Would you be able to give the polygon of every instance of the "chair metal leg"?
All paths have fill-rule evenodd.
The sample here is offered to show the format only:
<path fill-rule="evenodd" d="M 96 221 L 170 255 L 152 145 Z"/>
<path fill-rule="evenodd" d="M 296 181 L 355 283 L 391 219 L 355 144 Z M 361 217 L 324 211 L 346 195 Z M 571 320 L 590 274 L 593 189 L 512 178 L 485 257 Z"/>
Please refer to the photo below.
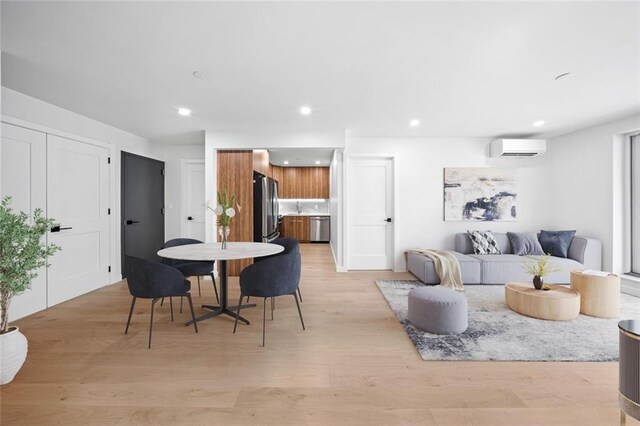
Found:
<path fill-rule="evenodd" d="M 198 286 L 199 293 L 199 297 L 201 297 L 201 290 L 200 281 L 200 277 L 198 274 L 197 278 Z"/>
<path fill-rule="evenodd" d="M 172 297 L 169 297 L 170 301 L 170 306 L 171 318 L 171 322 L 175 321 L 174 320 L 173 307 L 172 301 Z"/>
<path fill-rule="evenodd" d="M 218 305 L 220 302 L 220 301 L 217 288 L 216 283 L 215 277 L 213 273 L 210 274 L 212 281 L 214 290 L 216 298 Z"/>
<path fill-rule="evenodd" d="M 184 296 L 181 296 L 180 303 L 180 313 L 184 312 L 183 311 L 183 302 Z"/>
<path fill-rule="evenodd" d="M 243 294 L 241 292 L 237 310 L 237 316 L 236 314 L 235 319 L 233 333 L 234 335 L 236 332 L 238 322 L 238 318 L 240 317 L 241 304 L 242 305 Z"/>
<path fill-rule="evenodd" d="M 297 294 L 294 292 L 293 294 L 296 301 L 296 303 L 298 311 L 302 326 L 303 330 L 306 330 L 301 312 L 300 305 L 299 303 Z"/>
<path fill-rule="evenodd" d="M 193 322 L 196 334 L 197 333 L 198 333 L 197 323 L 195 319 L 195 315 L 193 306 L 192 299 L 190 293 L 187 293 L 186 296 L 188 300 L 192 317 Z"/>
<path fill-rule="evenodd" d="M 137 297 L 133 296 L 133 297 L 129 313 L 128 317 L 127 326 L 126 324 L 125 334 L 129 333 L 128 332 L 129 327 L 132 315 Z"/>
<path fill-rule="evenodd" d="M 151 307 L 150 327 L 149 330 L 149 339 L 148 348 L 152 347 L 151 346 L 152 330 L 153 323 L 154 309 L 155 303 L 156 303 L 158 299 L 156 298 L 152 300 Z"/>
<path fill-rule="evenodd" d="M 275 301 L 275 297 L 271 297 L 271 320 L 274 320 L 274 311 Z"/>
<path fill-rule="evenodd" d="M 266 321 L 266 304 L 267 298 L 265 297 L 263 302 L 263 327 L 262 332 L 263 332 L 262 346 L 265 347 L 265 341 Z"/>
<path fill-rule="evenodd" d="M 161 306 L 163 306 L 164 298 L 164 296 L 161 300 L 160 305 Z"/>
<path fill-rule="evenodd" d="M 298 295 L 300 300 L 300 302 L 304 302 L 303 301 L 300 289 L 298 286 L 297 291 Z"/>

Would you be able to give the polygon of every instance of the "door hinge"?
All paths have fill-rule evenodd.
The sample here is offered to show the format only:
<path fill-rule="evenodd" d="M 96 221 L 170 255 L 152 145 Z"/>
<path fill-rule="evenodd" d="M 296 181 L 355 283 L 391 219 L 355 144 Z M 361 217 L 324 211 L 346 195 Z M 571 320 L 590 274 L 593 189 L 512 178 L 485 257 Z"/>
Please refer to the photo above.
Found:
<path fill-rule="evenodd" d="M 111 165 L 111 159 L 109 156 L 107 160 L 109 161 L 107 161 L 109 165 L 110 163 Z"/>
<path fill-rule="evenodd" d="M 112 214 L 111 213 L 111 209 L 109 207 L 108 209 L 108 215 Z"/>
<path fill-rule="evenodd" d="M 165 176 L 165 169 L 163 169 L 165 168 L 161 169 L 161 175 L 164 176 Z"/>
<path fill-rule="evenodd" d="M 165 209 L 163 208 L 161 208 L 161 214 L 164 215 L 165 213 Z"/>
<path fill-rule="evenodd" d="M 111 266 L 108 266 L 108 272 L 111 272 Z"/>

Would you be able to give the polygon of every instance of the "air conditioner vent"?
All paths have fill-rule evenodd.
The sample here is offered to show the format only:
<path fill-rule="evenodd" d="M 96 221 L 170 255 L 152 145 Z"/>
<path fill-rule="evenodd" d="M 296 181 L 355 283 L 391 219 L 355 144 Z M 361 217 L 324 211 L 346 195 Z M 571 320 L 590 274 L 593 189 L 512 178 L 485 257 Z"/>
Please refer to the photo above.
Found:
<path fill-rule="evenodd" d="M 498 139 L 491 142 L 491 157 L 533 157 L 543 155 L 546 151 L 546 140 L 538 139 Z"/>

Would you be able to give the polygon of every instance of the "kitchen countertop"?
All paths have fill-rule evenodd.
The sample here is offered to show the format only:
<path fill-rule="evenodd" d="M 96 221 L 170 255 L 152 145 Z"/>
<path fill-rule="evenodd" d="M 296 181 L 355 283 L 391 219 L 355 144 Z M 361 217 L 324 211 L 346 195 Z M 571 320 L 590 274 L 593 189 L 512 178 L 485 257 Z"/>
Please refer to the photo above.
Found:
<path fill-rule="evenodd" d="M 327 217 L 331 215 L 328 213 L 319 213 L 315 212 L 317 213 L 286 213 L 281 215 L 284 216 L 300 217 L 304 216 L 320 216 Z"/>

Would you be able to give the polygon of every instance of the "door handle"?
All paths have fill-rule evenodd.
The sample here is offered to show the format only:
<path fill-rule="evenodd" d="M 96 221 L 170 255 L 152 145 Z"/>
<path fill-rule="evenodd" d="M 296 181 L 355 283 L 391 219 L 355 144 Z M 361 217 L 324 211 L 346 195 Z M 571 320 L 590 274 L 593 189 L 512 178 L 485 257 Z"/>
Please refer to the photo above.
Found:
<path fill-rule="evenodd" d="M 130 225 L 140 223 L 139 221 L 127 220 L 125 221 L 126 225 Z"/>
<path fill-rule="evenodd" d="M 390 223 L 391 221 L 392 223 L 392 219 L 390 218 L 386 218 L 385 221 L 386 222 Z"/>
<path fill-rule="evenodd" d="M 186 218 L 188 219 L 186 220 L 192 221 L 193 219 L 194 218 L 190 216 Z"/>
<path fill-rule="evenodd" d="M 59 232 L 63 230 L 70 230 L 73 228 L 71 227 L 61 227 L 60 225 L 56 225 L 50 229 L 50 232 Z"/>

